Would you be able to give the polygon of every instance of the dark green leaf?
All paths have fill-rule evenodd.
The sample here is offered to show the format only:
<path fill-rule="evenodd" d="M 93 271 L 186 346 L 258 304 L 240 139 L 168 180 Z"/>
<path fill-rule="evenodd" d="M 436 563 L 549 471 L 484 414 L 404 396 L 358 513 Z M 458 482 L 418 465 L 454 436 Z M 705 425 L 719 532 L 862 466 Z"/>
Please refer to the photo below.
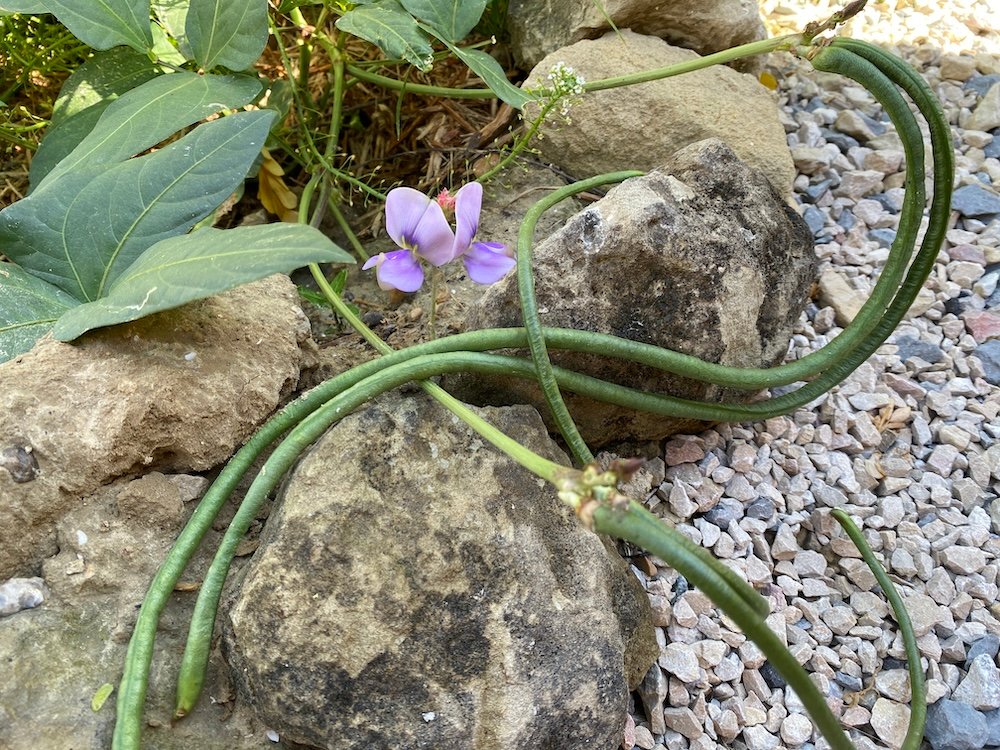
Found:
<path fill-rule="evenodd" d="M 149 19 L 149 0 L 47 0 L 36 2 L 29 2 L 17 0 L 0 0 L 0 10 L 15 12 L 36 13 L 52 13 L 79 39 L 95 49 L 103 50 L 120 45 L 126 45 L 140 52 L 145 52 L 152 47 L 152 38 Z"/>
<path fill-rule="evenodd" d="M 154 146 L 181 129 L 223 109 L 238 107 L 252 100 L 260 90 L 260 84 L 256 79 L 244 76 L 201 76 L 187 71 L 157 77 L 124 94 L 108 106 L 93 129 L 66 158 L 55 165 L 41 184 L 46 184 L 62 175 L 92 164 L 106 165 L 126 159 Z"/>
<path fill-rule="evenodd" d="M 486 6 L 486 0 L 400 0 L 403 7 L 415 17 L 433 27 L 438 34 L 448 41 L 456 43 L 462 40 L 477 24 Z"/>
<path fill-rule="evenodd" d="M 500 99 L 516 109 L 522 109 L 526 103 L 534 99 L 518 87 L 510 83 L 499 63 L 489 55 L 479 50 L 460 48 L 441 36 L 433 28 L 422 26 L 430 33 L 441 41 L 478 76 Z"/>
<path fill-rule="evenodd" d="M 379 2 L 357 7 L 345 14 L 336 22 L 336 26 L 343 31 L 357 36 L 378 46 L 387 57 L 403 59 L 424 71 L 429 70 L 432 63 L 432 47 L 427 37 L 418 27 L 412 16 L 404 10 L 397 0 L 379 0 Z"/>
<path fill-rule="evenodd" d="M 72 151 L 95 126 L 105 109 L 122 94 L 161 74 L 160 70 L 145 56 L 125 47 L 118 47 L 103 52 L 99 52 L 83 64 L 66 80 L 54 105 L 50 124 L 30 166 L 30 182 L 33 188 L 48 174 L 55 165 Z"/>
<path fill-rule="evenodd" d="M 55 181 L 46 180 L 34 193 L 0 212 L 0 247 L 12 260 L 82 301 L 96 300 L 150 246 L 168 237 L 184 233 L 227 198 L 244 177 L 263 146 L 274 112 L 258 111 L 237 114 L 204 124 L 183 138 L 154 153 L 108 167 L 92 166 L 72 172 Z"/>
<path fill-rule="evenodd" d="M 69 309 L 80 303 L 56 287 L 31 275 L 15 264 L 0 261 L 0 362 L 4 362 L 32 348 L 37 340 L 51 330 L 55 321 Z"/>
<path fill-rule="evenodd" d="M 185 26 L 186 37 L 196 60 L 203 69 L 208 70 L 220 65 L 235 71 L 245 70 L 253 65 L 262 53 L 268 38 L 267 0 L 190 0 Z"/>
<path fill-rule="evenodd" d="M 226 230 L 208 228 L 162 241 L 147 250 L 112 287 L 105 298 L 72 309 L 59 320 L 54 329 L 56 339 L 69 341 L 92 329 L 137 319 L 158 311 L 166 310 L 225 291 L 239 285 L 277 273 L 287 273 L 309 263 L 353 263 L 351 256 L 316 229 L 305 225 L 279 223 Z"/>

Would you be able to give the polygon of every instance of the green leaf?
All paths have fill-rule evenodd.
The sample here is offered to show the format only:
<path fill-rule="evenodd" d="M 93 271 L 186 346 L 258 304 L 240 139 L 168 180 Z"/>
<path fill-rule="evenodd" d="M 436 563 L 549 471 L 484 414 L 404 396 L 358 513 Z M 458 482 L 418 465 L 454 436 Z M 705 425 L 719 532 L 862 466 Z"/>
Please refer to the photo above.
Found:
<path fill-rule="evenodd" d="M 69 341 L 92 329 L 128 321 L 214 295 L 251 281 L 276 273 L 287 273 L 309 263 L 353 263 L 351 256 L 316 229 L 305 225 L 279 223 L 224 230 L 205 228 L 190 234 L 161 241 L 146 251 L 111 288 L 105 298 L 74 308 L 62 316 L 55 326 L 54 335 L 58 340 Z"/>
<path fill-rule="evenodd" d="M 160 69 L 145 56 L 125 47 L 118 47 L 107 51 L 97 53 L 78 68 L 64 83 L 54 105 L 51 121 L 43 139 L 31 162 L 29 177 L 32 189 L 92 131 L 105 109 L 121 95 L 161 74 Z"/>
<path fill-rule="evenodd" d="M 152 47 L 152 38 L 149 19 L 149 0 L 47 0 L 35 2 L 12 0 L 0 0 L 0 11 L 31 13 L 52 13 L 79 39 L 95 49 L 103 50 L 120 45 L 126 45 L 140 52 L 145 52 Z"/>
<path fill-rule="evenodd" d="M 185 23 L 185 33 L 195 59 L 202 68 L 209 70 L 219 65 L 238 71 L 248 69 L 261 56 L 268 37 L 267 0 L 191 0 Z"/>
<path fill-rule="evenodd" d="M 55 181 L 46 180 L 34 193 L 0 212 L 0 246 L 9 258 L 82 301 L 96 300 L 147 249 L 164 238 L 184 233 L 220 204 L 243 179 L 262 147 L 275 113 L 267 111 L 243 112 L 203 124 L 183 138 L 154 153 L 111 166 L 92 166 L 72 172 Z"/>
<path fill-rule="evenodd" d="M 155 56 L 156 60 L 176 67 L 182 66 L 190 59 L 190 55 L 186 55 L 178 49 L 179 42 L 176 47 L 174 42 L 167 34 L 163 27 L 158 23 L 154 23 L 152 29 L 154 40 L 152 51 L 152 55 Z"/>
<path fill-rule="evenodd" d="M 43 1 L 35 0 L 0 0 L 0 14 L 4 15 L 16 13 L 33 14 L 41 14 L 51 12 L 47 9 L 48 3 Z"/>
<path fill-rule="evenodd" d="M 152 0 L 151 7 L 157 19 L 167 33 L 180 43 L 185 37 L 185 26 L 186 18 L 190 4 L 190 0 Z"/>
<path fill-rule="evenodd" d="M 399 0 L 406 11 L 431 26 L 444 39 L 450 42 L 459 42 L 473 29 L 478 22 L 486 5 L 486 0 Z"/>
<path fill-rule="evenodd" d="M 79 303 L 60 289 L 31 275 L 13 263 L 0 262 L 0 362 L 4 362 L 32 348 L 37 340 L 46 334 L 61 315 Z"/>
<path fill-rule="evenodd" d="M 516 109 L 522 109 L 526 103 L 535 99 L 518 87 L 510 83 L 503 69 L 497 61 L 486 53 L 480 50 L 460 48 L 438 34 L 433 28 L 423 25 L 424 29 L 441 41 L 479 77 L 500 99 Z"/>
<path fill-rule="evenodd" d="M 238 107 L 252 100 L 260 90 L 260 84 L 256 79 L 245 76 L 202 76 L 188 72 L 178 72 L 151 79 L 123 95 L 108 106 L 93 129 L 70 154 L 53 168 L 40 186 L 68 173 L 93 164 L 109 164 L 121 161 L 156 145 L 182 128 L 222 109 Z"/>
<path fill-rule="evenodd" d="M 429 40 L 419 28 L 413 17 L 403 9 L 397 0 L 379 0 L 379 2 L 357 7 L 343 15 L 336 23 L 337 28 L 366 40 L 378 46 L 388 58 L 402 58 L 423 71 L 430 70 L 432 62 L 432 48 Z"/>

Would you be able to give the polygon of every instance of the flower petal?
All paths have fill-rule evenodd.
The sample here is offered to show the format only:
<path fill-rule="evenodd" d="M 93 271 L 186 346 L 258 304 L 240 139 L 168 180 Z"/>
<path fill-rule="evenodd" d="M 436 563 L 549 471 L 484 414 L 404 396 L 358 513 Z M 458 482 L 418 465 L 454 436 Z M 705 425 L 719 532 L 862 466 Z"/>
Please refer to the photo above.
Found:
<path fill-rule="evenodd" d="M 376 273 L 379 286 L 384 290 L 398 290 L 404 292 L 415 292 L 421 287 L 424 277 L 424 272 L 419 262 L 412 252 L 408 250 L 398 250 L 378 255 L 376 262 Z M 369 267 L 371 259 L 364 266 Z"/>
<path fill-rule="evenodd" d="M 481 207 L 483 191 L 481 183 L 471 182 L 462 187 L 455 195 L 455 207 L 456 231 L 452 258 L 458 257 L 467 250 L 477 231 Z"/>
<path fill-rule="evenodd" d="M 390 190 L 386 200 L 386 228 L 389 235 L 400 247 L 413 250 L 437 267 L 453 259 L 454 236 L 440 206 L 425 195 L 414 189 L 406 187 Z"/>
<path fill-rule="evenodd" d="M 471 248 L 462 256 L 469 278 L 476 283 L 486 285 L 495 283 L 501 279 L 515 267 L 516 263 L 512 253 L 505 245 L 498 243 L 477 243 L 472 244 Z"/>

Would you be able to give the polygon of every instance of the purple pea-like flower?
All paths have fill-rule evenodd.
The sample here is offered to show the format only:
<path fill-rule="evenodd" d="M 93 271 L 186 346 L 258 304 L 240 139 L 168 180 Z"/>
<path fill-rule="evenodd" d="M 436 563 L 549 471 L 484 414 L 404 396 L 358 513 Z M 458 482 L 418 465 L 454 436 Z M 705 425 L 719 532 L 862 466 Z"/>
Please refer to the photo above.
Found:
<path fill-rule="evenodd" d="M 401 249 L 369 258 L 363 266 L 365 270 L 375 267 L 377 280 L 381 289 L 408 292 L 416 291 L 423 284 L 424 272 L 418 258 L 423 258 L 436 267 L 442 265 L 453 259 L 454 236 L 440 205 L 415 189 L 404 187 L 391 190 L 386 198 L 386 231 Z"/>
<path fill-rule="evenodd" d="M 461 256 L 469 278 L 476 283 L 486 285 L 495 283 L 504 277 L 515 265 L 513 254 L 503 244 L 488 242 L 472 242 L 477 232 L 482 199 L 482 187 L 480 183 L 472 182 L 462 187 L 455 196 L 456 232 L 454 246 L 453 257 Z"/>
<path fill-rule="evenodd" d="M 400 249 L 375 256 L 367 260 L 362 269 L 376 268 L 376 276 L 381 289 L 413 292 L 419 289 L 425 279 L 421 259 L 439 267 L 461 255 L 470 279 L 479 284 L 492 284 L 499 280 L 515 266 L 512 253 L 499 243 L 473 243 L 478 227 L 482 198 L 482 185 L 474 182 L 462 187 L 453 197 L 443 191 L 436 202 L 413 188 L 395 188 L 389 192 L 386 202 L 386 230 Z M 444 213 L 442 206 L 455 208 L 456 232 L 452 232 Z"/>

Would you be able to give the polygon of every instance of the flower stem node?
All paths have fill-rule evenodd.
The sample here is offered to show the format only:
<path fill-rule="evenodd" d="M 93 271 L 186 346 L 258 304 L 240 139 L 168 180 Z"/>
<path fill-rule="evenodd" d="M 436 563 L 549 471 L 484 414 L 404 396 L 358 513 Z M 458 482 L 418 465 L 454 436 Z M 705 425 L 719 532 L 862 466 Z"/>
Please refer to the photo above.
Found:
<path fill-rule="evenodd" d="M 598 507 L 604 505 L 618 511 L 627 511 L 630 500 L 618 488 L 620 483 L 629 479 L 645 461 L 641 459 L 615 459 L 606 470 L 602 470 L 594 463 L 586 465 L 582 470 L 566 469 L 558 473 L 553 479 L 560 499 L 572 508 L 585 526 L 589 529 L 593 530 L 593 516 Z"/>

